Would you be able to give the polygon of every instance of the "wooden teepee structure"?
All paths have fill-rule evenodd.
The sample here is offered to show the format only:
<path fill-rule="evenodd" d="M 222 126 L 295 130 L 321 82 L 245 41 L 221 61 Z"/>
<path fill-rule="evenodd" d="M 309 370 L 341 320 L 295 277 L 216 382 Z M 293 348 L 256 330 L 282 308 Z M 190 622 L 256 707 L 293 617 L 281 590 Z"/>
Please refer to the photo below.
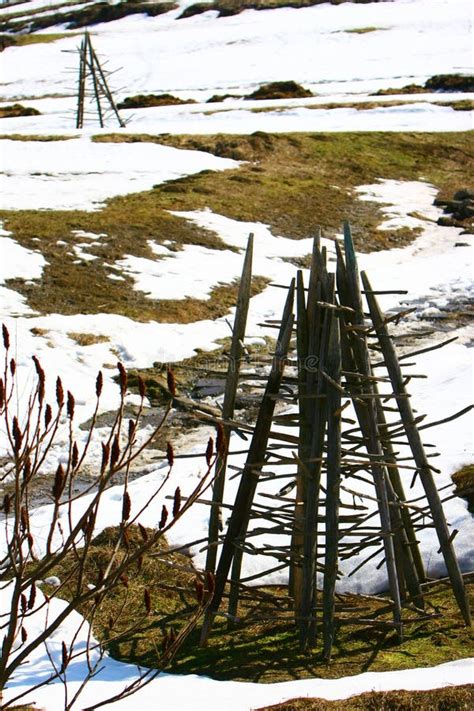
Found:
<path fill-rule="evenodd" d="M 109 73 L 104 70 L 93 47 L 89 32 L 85 31 L 79 50 L 79 64 L 76 119 L 76 129 L 84 128 L 86 98 L 91 98 L 101 128 L 104 127 L 106 118 L 110 114 L 114 115 L 120 127 L 125 127 L 125 123 L 120 116 L 111 91 L 108 84 Z"/>
<path fill-rule="evenodd" d="M 240 427 L 252 435 L 226 531 L 220 535 L 217 522 L 222 500 L 226 460 L 220 461 L 211 508 L 207 570 L 215 575 L 215 593 L 204 620 L 201 641 L 205 643 L 224 598 L 228 598 L 227 618 L 235 619 L 240 595 L 249 579 L 242 578 L 242 561 L 246 553 L 268 555 L 279 563 L 262 574 L 288 567 L 288 604 L 293 610 L 302 648 L 314 647 L 321 629 L 323 655 L 329 660 L 341 610 L 336 593 L 336 581 L 341 577 L 340 562 L 369 553 L 350 576 L 380 553 L 386 573 L 388 599 L 384 599 L 392 619 L 376 622 L 394 628 L 400 641 L 404 635 L 404 610 L 425 620 L 424 587 L 427 578 L 416 534 L 427 525 L 435 530 L 457 604 L 466 624 L 472 623 L 463 580 L 453 546 L 454 533 L 449 530 L 433 475 L 437 470 L 431 465 L 420 435 L 419 419 L 414 414 L 406 387 L 411 377 L 403 372 L 404 356 L 399 357 L 388 329 L 389 322 L 404 315 L 385 316 L 365 273 L 359 274 L 350 228 L 346 223 L 344 231 L 344 250 L 336 243 L 336 273 L 328 271 L 325 250 L 315 238 L 308 288 L 304 286 L 302 271 L 290 285 L 280 323 L 270 325 L 278 328 L 278 338 L 255 425 L 235 422 L 233 411 L 249 297 L 252 239 L 248 248 L 241 283 L 221 422 L 227 434 Z M 266 496 L 269 504 L 256 503 L 256 493 L 260 480 L 288 479 L 278 495 Z M 423 502 L 406 498 L 406 475 L 420 479 L 424 493 Z M 282 534 L 282 545 L 265 542 L 266 533 Z M 287 368 L 292 347 L 296 353 L 292 374 Z M 279 415 L 275 410 L 277 403 L 289 406 L 289 411 Z M 399 456 L 400 445 L 410 451 L 409 458 Z M 355 419 L 348 420 L 343 413 L 350 407 Z M 353 616 L 353 623 L 370 624 Z M 362 483 L 364 493 L 357 492 L 357 483 Z M 355 501 L 371 503 L 367 507 Z"/>

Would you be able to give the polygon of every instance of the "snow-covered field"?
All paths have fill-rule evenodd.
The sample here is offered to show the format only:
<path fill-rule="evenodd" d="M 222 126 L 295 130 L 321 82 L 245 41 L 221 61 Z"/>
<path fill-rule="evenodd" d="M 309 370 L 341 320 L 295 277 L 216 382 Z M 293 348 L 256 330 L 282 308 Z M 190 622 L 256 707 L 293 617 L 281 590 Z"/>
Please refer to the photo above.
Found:
<path fill-rule="evenodd" d="M 471 72 L 471 4 L 465 0 L 398 0 L 390 3 L 331 6 L 246 13 L 222 19 L 212 12 L 177 21 L 178 10 L 156 18 L 135 16 L 93 28 L 93 43 L 112 69 L 123 67 L 112 79 L 123 95 L 168 92 L 200 103 L 124 112 L 129 133 L 186 133 L 367 130 L 454 131 L 472 129 L 472 113 L 436 105 L 441 99 L 474 98 L 470 94 L 405 97 L 403 105 L 357 111 L 342 104 L 367 99 L 370 91 L 422 82 L 436 73 Z M 96 144 L 89 137 L 100 130 L 92 120 L 81 133 L 74 130 L 74 75 L 66 71 L 76 65 L 75 55 L 62 53 L 79 45 L 77 36 L 52 43 L 10 48 L 1 54 L 0 106 L 18 100 L 41 111 L 41 116 L 1 119 L 0 157 L 2 170 L 0 206 L 5 209 L 99 209 L 105 198 L 148 189 L 155 184 L 203 170 L 227 170 L 236 161 L 150 144 Z M 190 357 L 197 347 L 210 352 L 229 331 L 226 318 L 185 324 L 137 323 L 120 315 L 39 315 L 32 312 L 19 294 L 6 286 L 8 278 L 38 279 L 46 265 L 41 252 L 23 249 L 3 229 L 0 233 L 0 316 L 11 332 L 19 374 L 26 394 L 32 381 L 31 354 L 37 353 L 52 385 L 58 373 L 76 396 L 78 419 L 85 420 L 93 409 L 93 384 L 97 370 L 120 359 L 128 369 Z M 473 296 L 473 238 L 452 227 L 440 227 L 434 223 L 441 211 L 432 205 L 437 190 L 423 182 L 382 181 L 359 188 L 360 198 L 383 203 L 387 221 L 380 228 L 419 227 L 422 233 L 409 247 L 360 256 L 360 267 L 367 270 L 375 288 L 409 290 L 402 302 L 417 308 L 406 324 L 415 331 L 425 318 L 436 316 L 449 301 Z M 207 298 L 218 281 L 230 281 L 239 275 L 248 232 L 255 233 L 254 272 L 285 284 L 293 273 L 284 257 L 306 256 L 311 248 L 309 240 L 296 241 L 273 236 L 266 225 L 238 222 L 206 210 L 179 214 L 196 225 L 213 229 L 230 249 L 215 251 L 190 245 L 178 253 L 150 242 L 156 260 L 127 256 L 114 265 L 114 275 L 131 274 L 138 289 L 149 292 L 151 298 Z M 370 689 L 423 688 L 472 682 L 472 659 L 433 669 L 362 675 L 341 681 L 315 680 L 269 685 L 218 682 L 200 677 L 158 676 L 136 696 L 115 704 L 119 709 L 154 709 L 158 698 L 162 709 L 247 709 L 302 695 L 341 698 Z M 416 407 L 430 422 L 472 403 L 472 325 L 457 329 L 458 340 L 445 348 L 420 357 L 419 371 L 429 373 L 429 380 L 413 380 L 410 385 Z M 430 440 L 436 444 L 439 487 L 449 484 L 452 471 L 473 460 L 473 427 L 469 416 L 430 431 Z M 203 103 L 215 93 L 247 93 L 265 81 L 294 79 L 318 95 L 314 98 L 275 102 L 251 102 L 232 98 L 219 105 Z M 103 671 L 86 687 L 77 708 L 115 693 L 136 675 L 136 669 L 105 658 Z M 460 498 L 446 504 L 448 520 L 459 532 L 454 543 L 464 570 L 473 570 L 474 521 Z M 260 340 L 266 333 L 259 324 L 280 314 L 284 291 L 269 287 L 251 300 L 248 335 Z M 196 505 L 172 532 L 171 543 L 182 544 L 205 533 L 208 509 Z M 30 689 L 49 665 L 43 650 L 19 671 L 8 694 Z M 373 566 L 350 579 L 350 590 L 376 592 L 384 586 L 384 573 Z M 420 544 L 430 575 L 444 575 L 437 542 L 425 531 Z M 63 707 L 63 685 L 56 683 L 29 696 L 50 711 Z M 122 494 L 117 488 L 108 490 L 98 528 L 116 522 Z M 162 469 L 151 466 L 144 477 L 132 483 L 134 505 L 139 506 L 141 492 L 162 479 Z M 56 134 L 72 136 L 69 140 L 44 143 L 11 141 L 5 135 Z M 102 408 L 113 409 L 119 397 L 110 370 L 106 369 Z M 175 463 L 176 477 L 192 486 L 196 463 L 181 459 Z M 39 542 L 51 516 L 49 505 L 35 511 L 33 527 Z M 93 258 L 87 247 L 101 236 L 84 233 L 76 255 L 82 261 Z M 107 341 L 81 347 L 69 334 L 75 332 L 107 337 Z M 70 670 L 70 692 L 77 688 L 83 671 L 79 659 Z M 68 636 L 67 623 L 50 642 L 50 653 L 59 655 L 61 640 Z M 255 556 L 245 564 L 249 574 L 266 563 Z M 385 310 L 398 307 L 396 296 L 381 300 Z M 339 102 L 342 108 L 317 110 L 318 103 Z M 44 0 L 34 0 L 11 9 L 41 7 Z M 346 31 L 370 26 L 378 29 L 363 35 Z M 144 513 L 143 524 L 157 525 L 152 513 Z M 230 501 L 237 485 L 235 478 L 225 492 Z M 62 457 L 59 448 L 52 454 L 51 467 Z M 435 342 L 453 334 L 433 335 Z M 116 129 L 111 119 L 107 131 Z"/>

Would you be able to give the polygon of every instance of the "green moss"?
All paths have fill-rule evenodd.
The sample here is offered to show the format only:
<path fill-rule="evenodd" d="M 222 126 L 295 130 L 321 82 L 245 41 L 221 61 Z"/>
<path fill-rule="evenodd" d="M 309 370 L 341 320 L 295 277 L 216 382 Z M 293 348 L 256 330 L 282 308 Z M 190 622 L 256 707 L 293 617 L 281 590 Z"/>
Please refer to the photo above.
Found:
<path fill-rule="evenodd" d="M 439 585 L 428 594 L 429 608 L 439 615 L 431 620 L 406 625 L 404 643 L 398 644 L 393 634 L 385 629 L 344 624 L 337 633 L 332 660 L 328 666 L 317 649 L 312 653 L 303 653 L 299 650 L 297 634 L 289 613 L 285 613 L 281 605 L 261 601 L 257 610 L 257 595 L 253 603 L 242 604 L 239 611 L 242 621 L 229 630 L 225 621 L 217 621 L 207 647 L 202 648 L 189 642 L 173 666 L 174 672 L 208 674 L 214 678 L 248 681 L 273 682 L 312 677 L 337 678 L 367 671 L 384 671 L 430 666 L 470 656 L 474 653 L 472 631 L 464 626 L 450 590 Z M 364 611 L 364 618 L 375 614 L 376 603 L 351 595 L 342 597 L 344 603 L 373 609 Z M 252 618 L 260 617 L 264 621 L 252 623 Z M 470 591 L 472 601 L 472 585 Z"/>

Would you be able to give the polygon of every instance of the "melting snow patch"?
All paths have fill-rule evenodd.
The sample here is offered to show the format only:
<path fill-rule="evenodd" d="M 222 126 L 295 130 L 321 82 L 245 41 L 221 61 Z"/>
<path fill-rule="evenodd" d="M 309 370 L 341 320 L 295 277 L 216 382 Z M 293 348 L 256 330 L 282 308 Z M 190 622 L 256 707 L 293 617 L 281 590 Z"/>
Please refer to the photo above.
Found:
<path fill-rule="evenodd" d="M 103 207 L 103 201 L 114 196 L 147 190 L 156 184 L 175 179 L 205 170 L 223 170 L 239 166 L 236 161 L 216 157 L 208 153 L 178 149 L 151 143 L 95 143 L 86 137 L 73 141 L 56 141 L 36 144 L 33 152 L 28 142 L 6 140 L 2 142 L 2 161 L 4 173 L 0 177 L 1 209 L 73 209 L 96 210 Z"/>

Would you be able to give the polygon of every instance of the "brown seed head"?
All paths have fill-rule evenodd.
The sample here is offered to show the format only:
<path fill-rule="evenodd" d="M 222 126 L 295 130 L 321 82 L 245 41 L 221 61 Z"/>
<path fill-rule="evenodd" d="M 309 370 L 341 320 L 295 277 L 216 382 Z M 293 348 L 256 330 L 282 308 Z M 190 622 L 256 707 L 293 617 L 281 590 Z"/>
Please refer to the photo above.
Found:
<path fill-rule="evenodd" d="M 47 429 L 52 419 L 52 409 L 50 405 L 46 404 L 44 415 L 44 425 L 46 429 Z"/>
<path fill-rule="evenodd" d="M 139 374 L 138 376 L 138 386 L 140 397 L 143 399 L 146 395 L 146 385 L 143 379 Z"/>
<path fill-rule="evenodd" d="M 79 454 L 78 447 L 76 442 L 74 442 L 73 445 L 71 459 L 71 463 L 73 470 L 77 466 L 79 458 Z"/>
<path fill-rule="evenodd" d="M 29 525 L 28 512 L 25 506 L 21 506 L 20 511 L 20 522 L 23 533 L 24 532 L 28 531 Z"/>
<path fill-rule="evenodd" d="M 169 466 L 172 467 L 174 463 L 174 452 L 173 447 L 169 441 L 167 444 L 167 450 L 166 454 Z"/>
<path fill-rule="evenodd" d="M 176 382 L 174 374 L 171 368 L 167 368 L 167 386 L 170 393 L 173 398 L 176 396 Z"/>
<path fill-rule="evenodd" d="M 180 487 L 177 487 L 175 491 L 173 503 L 173 518 L 175 518 L 178 514 L 180 510 L 181 506 L 181 496 Z"/>
<path fill-rule="evenodd" d="M 122 510 L 122 521 L 127 521 L 130 515 L 131 507 L 131 499 L 128 491 L 125 491 L 123 495 Z"/>
<path fill-rule="evenodd" d="M 28 602 L 28 608 L 29 610 L 33 609 L 35 603 L 36 597 L 36 587 L 34 583 L 31 585 L 30 592 Z"/>
<path fill-rule="evenodd" d="M 103 386 L 103 375 L 101 371 L 99 371 L 96 380 L 96 394 L 97 398 L 99 398 L 102 392 Z"/>
<path fill-rule="evenodd" d="M 113 440 L 111 452 L 110 464 L 113 468 L 118 461 L 120 456 L 120 451 L 119 438 L 118 434 L 116 434 Z"/>
<path fill-rule="evenodd" d="M 9 332 L 5 324 L 2 324 L 2 333 L 5 350 L 8 350 L 10 345 L 10 341 Z"/>
<path fill-rule="evenodd" d="M 64 401 L 64 392 L 61 380 L 59 376 L 56 381 L 56 400 L 59 408 L 63 407 Z"/>
<path fill-rule="evenodd" d="M 102 455 L 101 470 L 101 474 L 103 474 L 107 466 L 109 460 L 110 452 L 110 447 L 108 443 L 104 444 L 103 442 L 102 444 Z"/>
<path fill-rule="evenodd" d="M 66 669 L 68 665 L 69 661 L 69 660 L 66 643 L 62 640 L 62 663 L 60 673 L 63 673 Z"/>
<path fill-rule="evenodd" d="M 117 366 L 119 373 L 119 381 L 121 394 L 122 398 L 125 395 L 127 387 L 127 382 L 128 380 L 126 371 L 122 363 L 118 361 Z"/>
<path fill-rule="evenodd" d="M 140 523 L 138 523 L 138 527 L 142 538 L 145 542 L 147 541 L 149 537 L 145 527 Z"/>
<path fill-rule="evenodd" d="M 209 437 L 205 454 L 206 460 L 208 467 L 210 466 L 213 454 L 214 447 L 214 443 L 212 437 Z"/>
<path fill-rule="evenodd" d="M 226 453 L 227 444 L 224 429 L 221 423 L 218 423 L 216 427 L 216 449 L 219 455 L 222 456 Z"/>
<path fill-rule="evenodd" d="M 159 524 L 159 528 L 160 530 L 164 528 L 166 524 L 168 517 L 168 512 L 167 508 L 163 504 L 162 509 L 161 516 Z"/>
<path fill-rule="evenodd" d="M 66 477 L 65 473 L 61 464 L 60 463 L 56 471 L 55 480 L 53 485 L 52 490 L 53 497 L 56 503 L 58 503 L 66 482 Z"/>
<path fill-rule="evenodd" d="M 35 356 L 32 357 L 38 377 L 38 394 L 39 402 L 42 403 L 44 398 L 45 386 L 45 374 L 43 369 L 37 357 Z"/>
<path fill-rule="evenodd" d="M 72 420 L 74 416 L 75 406 L 75 401 L 74 397 L 70 391 L 68 391 L 67 394 L 67 414 L 70 420 Z"/>
<path fill-rule="evenodd" d="M 20 430 L 18 420 L 15 415 L 13 419 L 12 429 L 12 433 L 14 441 L 14 451 L 17 456 L 20 451 L 21 447 L 23 438 L 22 434 Z"/>

